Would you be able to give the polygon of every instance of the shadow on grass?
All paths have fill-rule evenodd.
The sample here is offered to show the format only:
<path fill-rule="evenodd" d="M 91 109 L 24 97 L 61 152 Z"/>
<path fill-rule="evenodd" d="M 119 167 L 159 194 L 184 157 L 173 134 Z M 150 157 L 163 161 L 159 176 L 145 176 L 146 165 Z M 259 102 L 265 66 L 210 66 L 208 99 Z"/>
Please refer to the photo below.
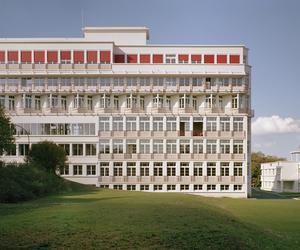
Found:
<path fill-rule="evenodd" d="M 250 198 L 263 199 L 290 199 L 299 198 L 300 200 L 300 193 L 276 193 L 276 192 L 260 190 L 259 188 L 252 188 L 252 197 Z"/>

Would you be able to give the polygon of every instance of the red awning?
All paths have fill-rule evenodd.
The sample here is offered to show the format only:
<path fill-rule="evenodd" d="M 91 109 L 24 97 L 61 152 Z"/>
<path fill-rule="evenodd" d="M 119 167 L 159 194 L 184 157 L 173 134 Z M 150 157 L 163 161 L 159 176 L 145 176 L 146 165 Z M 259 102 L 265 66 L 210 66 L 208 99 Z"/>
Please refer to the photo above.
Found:
<path fill-rule="evenodd" d="M 97 51 L 87 51 L 87 62 L 90 63 L 97 63 L 98 60 Z"/>
<path fill-rule="evenodd" d="M 34 62 L 37 63 L 45 63 L 45 51 L 34 51 Z"/>
<path fill-rule="evenodd" d="M 84 63 L 84 51 L 74 51 L 73 53 L 73 57 L 74 63 Z"/>
<path fill-rule="evenodd" d="M 161 54 L 154 54 L 153 57 L 153 63 L 163 63 L 163 55 Z"/>
<path fill-rule="evenodd" d="M 111 63 L 111 52 L 109 51 L 100 51 L 100 62 L 103 63 Z M 124 58 L 124 55 L 115 55 L 118 56 L 123 56 Z M 123 61 L 124 63 L 124 59 L 123 57 Z"/>
<path fill-rule="evenodd" d="M 140 54 L 140 63 L 150 63 L 150 54 Z"/>
<path fill-rule="evenodd" d="M 58 61 L 58 51 L 48 51 L 47 54 L 47 62 L 50 63 L 57 63 Z"/>

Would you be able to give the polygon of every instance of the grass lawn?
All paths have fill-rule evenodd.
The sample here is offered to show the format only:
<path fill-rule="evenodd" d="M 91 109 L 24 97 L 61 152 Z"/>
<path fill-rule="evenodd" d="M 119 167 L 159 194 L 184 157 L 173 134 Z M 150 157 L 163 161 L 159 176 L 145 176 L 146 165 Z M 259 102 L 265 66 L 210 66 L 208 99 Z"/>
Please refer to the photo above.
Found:
<path fill-rule="evenodd" d="M 197 248 L 202 249 L 300 249 L 300 200 L 288 199 L 246 199 L 212 198 L 176 193 L 149 193 L 91 189 L 80 192 L 76 192 L 59 195 L 19 204 L 0 204 L 0 249 L 14 249 L 18 248 L 29 249 L 65 248 L 80 249 L 191 249 Z"/>

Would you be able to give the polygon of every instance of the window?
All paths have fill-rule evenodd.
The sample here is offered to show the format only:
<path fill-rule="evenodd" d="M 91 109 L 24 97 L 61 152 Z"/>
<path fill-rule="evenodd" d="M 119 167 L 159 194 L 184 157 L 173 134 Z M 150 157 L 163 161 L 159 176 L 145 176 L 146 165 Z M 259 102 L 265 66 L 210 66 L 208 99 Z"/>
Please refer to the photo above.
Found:
<path fill-rule="evenodd" d="M 234 185 L 234 191 L 241 191 L 242 189 L 242 185 Z"/>
<path fill-rule="evenodd" d="M 18 151 L 20 156 L 27 156 L 29 151 L 29 144 L 19 144 L 18 147 L 19 150 Z"/>
<path fill-rule="evenodd" d="M 144 96 L 140 96 L 139 108 L 142 109 L 146 108 L 145 107 L 145 97 Z"/>
<path fill-rule="evenodd" d="M 11 111 L 15 110 L 15 96 L 9 96 L 8 99 L 8 107 L 9 111 Z"/>
<path fill-rule="evenodd" d="M 220 130 L 223 131 L 230 131 L 230 117 L 220 117 Z"/>
<path fill-rule="evenodd" d="M 188 140 L 180 140 L 180 153 L 181 153 L 185 154 L 190 153 L 190 141 Z"/>
<path fill-rule="evenodd" d="M 241 131 L 239 132 L 243 131 L 243 117 L 234 117 L 233 120 L 233 130 L 236 131 Z"/>
<path fill-rule="evenodd" d="M 72 144 L 72 155 L 75 156 L 79 156 L 83 155 L 83 144 Z"/>
<path fill-rule="evenodd" d="M 204 80 L 205 79 L 201 78 L 197 77 L 199 78 L 192 78 L 192 85 L 195 86 L 202 86 Z"/>
<path fill-rule="evenodd" d="M 229 189 L 229 185 L 221 185 L 220 187 L 221 191 L 228 191 Z"/>
<path fill-rule="evenodd" d="M 195 184 L 194 185 L 194 191 L 198 191 L 203 189 L 203 185 Z"/>
<path fill-rule="evenodd" d="M 217 131 L 217 118 L 215 117 L 207 117 L 206 124 L 206 130 L 211 132 L 212 131 Z"/>
<path fill-rule="evenodd" d="M 154 96 L 153 99 L 153 107 L 158 108 L 164 107 L 163 106 L 163 97 L 162 95 L 158 95 L 158 94 Z"/>
<path fill-rule="evenodd" d="M 7 152 L 6 150 L 6 155 L 9 156 L 16 156 L 17 155 L 16 148 L 16 144 L 13 144 Z"/>
<path fill-rule="evenodd" d="M 233 87 L 238 86 L 242 86 L 242 78 L 232 78 L 232 86 L 235 86 Z"/>
<path fill-rule="evenodd" d="M 140 117 L 140 131 L 150 131 L 150 118 L 148 117 Z"/>
<path fill-rule="evenodd" d="M 242 176 L 243 174 L 242 163 L 238 162 L 235 162 L 234 165 L 234 176 Z"/>
<path fill-rule="evenodd" d="M 187 162 L 181 162 L 180 165 L 180 176 L 189 176 L 189 163 Z"/>
<path fill-rule="evenodd" d="M 128 77 L 126 83 L 127 81 L 127 86 L 137 86 L 138 80 L 138 78 L 136 77 Z"/>
<path fill-rule="evenodd" d="M 232 103 L 231 107 L 234 108 L 238 108 L 238 95 L 232 95 Z"/>
<path fill-rule="evenodd" d="M 150 86 L 150 78 L 148 77 L 141 77 L 140 80 L 140 86 Z"/>
<path fill-rule="evenodd" d="M 102 154 L 106 154 L 110 153 L 110 145 L 109 140 L 100 140 L 99 143 L 99 153 Z"/>
<path fill-rule="evenodd" d="M 163 187 L 162 185 L 153 185 L 154 192 L 155 191 L 161 191 Z"/>
<path fill-rule="evenodd" d="M 143 176 L 149 176 L 149 163 L 147 162 L 141 162 L 140 165 L 140 175 Z"/>
<path fill-rule="evenodd" d="M 127 190 L 130 191 L 135 191 L 136 189 L 136 185 L 127 185 Z"/>
<path fill-rule="evenodd" d="M 217 141 L 215 140 L 207 140 L 206 147 L 206 153 L 209 154 L 216 154 L 217 152 Z"/>
<path fill-rule="evenodd" d="M 70 154 L 70 144 L 57 144 L 64 149 L 66 155 L 69 156 Z"/>
<path fill-rule="evenodd" d="M 136 176 L 136 163 L 134 162 L 127 162 L 127 176 Z"/>
<path fill-rule="evenodd" d="M 189 190 L 189 185 L 185 185 L 181 184 L 180 187 L 181 192 L 182 191 L 186 191 Z"/>
<path fill-rule="evenodd" d="M 153 140 L 153 153 L 157 154 L 161 154 L 165 153 L 163 151 L 163 140 Z"/>
<path fill-rule="evenodd" d="M 203 154 L 203 140 L 193 140 L 193 153 L 196 154 Z"/>
<path fill-rule="evenodd" d="M 123 176 L 123 166 L 122 162 L 114 162 L 114 165 L 113 170 L 114 176 Z"/>
<path fill-rule="evenodd" d="M 109 176 L 109 163 L 107 162 L 101 162 L 100 165 L 100 176 Z"/>
<path fill-rule="evenodd" d="M 109 185 L 100 185 L 99 187 L 101 188 L 108 189 L 109 187 Z"/>
<path fill-rule="evenodd" d="M 220 140 L 220 153 L 223 154 L 230 154 L 230 140 Z"/>
<path fill-rule="evenodd" d="M 66 166 L 61 166 L 60 169 L 60 175 L 69 175 L 69 165 L 64 165 Z"/>
<path fill-rule="evenodd" d="M 176 154 L 177 152 L 177 144 L 176 140 L 168 140 L 166 141 L 166 145 L 167 153 L 170 154 Z"/>
<path fill-rule="evenodd" d="M 110 123 L 109 121 L 109 117 L 99 117 L 99 130 L 102 131 L 108 131 L 110 130 L 109 126 L 110 128 L 109 124 Z"/>
<path fill-rule="evenodd" d="M 73 165 L 73 175 L 82 175 L 82 165 Z"/>
<path fill-rule="evenodd" d="M 138 153 L 136 151 L 136 140 L 127 140 L 126 145 L 127 143 L 126 152 L 128 154 L 134 154 Z"/>
<path fill-rule="evenodd" d="M 205 107 L 208 108 L 212 108 L 216 107 L 216 95 L 206 95 L 205 100 Z"/>
<path fill-rule="evenodd" d="M 27 109 L 31 109 L 32 107 L 32 96 L 30 95 L 25 95 L 25 108 Z"/>
<path fill-rule="evenodd" d="M 234 140 L 233 143 L 233 153 L 236 154 L 241 154 L 245 153 L 243 151 L 243 140 Z"/>
<path fill-rule="evenodd" d="M 190 131 L 190 118 L 188 117 L 180 117 L 180 136 L 185 136 L 185 131 Z"/>
<path fill-rule="evenodd" d="M 149 154 L 150 152 L 150 140 L 148 139 L 141 139 L 140 142 L 140 153 L 143 154 Z"/>
<path fill-rule="evenodd" d="M 208 192 L 209 191 L 216 190 L 216 185 L 213 184 L 213 185 L 208 184 L 207 187 Z"/>
<path fill-rule="evenodd" d="M 85 145 L 86 149 L 86 155 L 89 156 L 96 155 L 96 144 L 87 144 Z"/>
<path fill-rule="evenodd" d="M 163 131 L 163 117 L 153 117 L 153 131 Z"/>
<path fill-rule="evenodd" d="M 83 108 L 84 106 L 84 96 L 82 95 L 75 95 L 74 98 L 74 108 Z"/>
<path fill-rule="evenodd" d="M 176 117 L 166 117 L 166 130 L 169 131 L 176 131 L 177 129 L 177 124 Z"/>
<path fill-rule="evenodd" d="M 202 162 L 194 162 L 194 176 L 203 176 L 203 166 Z"/>
<path fill-rule="evenodd" d="M 165 78 L 166 87 L 167 86 L 176 86 L 177 82 L 176 83 L 176 79 L 174 76 L 173 78 L 169 77 L 167 78 Z"/>
<path fill-rule="evenodd" d="M 87 165 L 87 175 L 96 175 L 96 165 Z"/>
<path fill-rule="evenodd" d="M 113 96 L 113 108 L 118 109 L 119 109 L 119 96 Z"/>
<path fill-rule="evenodd" d="M 167 162 L 167 176 L 176 176 L 176 163 L 174 162 Z"/>
<path fill-rule="evenodd" d="M 113 126 L 113 131 L 123 131 L 123 117 L 119 116 L 121 117 L 113 117 L 113 124 L 112 122 Z"/>
<path fill-rule="evenodd" d="M 184 95 L 180 95 L 179 98 L 179 108 L 185 108 L 190 107 L 190 96 L 185 94 Z"/>
<path fill-rule="evenodd" d="M 216 163 L 212 162 L 208 162 L 207 165 L 207 176 L 216 176 Z"/>
<path fill-rule="evenodd" d="M 163 171 L 162 164 L 161 162 L 154 162 L 154 176 L 161 176 L 163 175 Z"/>
<path fill-rule="evenodd" d="M 176 189 L 176 185 L 167 185 L 167 191 L 175 191 Z"/>
<path fill-rule="evenodd" d="M 121 139 L 114 139 L 113 142 L 113 153 L 119 154 L 123 154 L 123 140 Z"/>
<path fill-rule="evenodd" d="M 127 117 L 126 120 L 126 130 L 129 131 L 136 131 L 136 117 Z"/>
<path fill-rule="evenodd" d="M 140 188 L 141 191 L 148 191 L 149 189 L 149 185 L 141 185 Z"/>
<path fill-rule="evenodd" d="M 5 95 L 1 95 L 0 98 L 0 107 L 5 108 Z"/>
<path fill-rule="evenodd" d="M 130 94 L 132 95 L 127 95 L 127 100 L 126 105 L 127 103 L 127 108 L 136 108 L 137 106 L 137 96 L 135 95 Z"/>
<path fill-rule="evenodd" d="M 111 85 L 111 78 L 103 77 L 101 78 L 100 79 L 100 86 L 103 87 L 110 87 Z"/>
<path fill-rule="evenodd" d="M 180 78 L 179 79 L 179 85 L 182 86 L 189 86 L 190 82 L 189 80 L 191 80 L 187 77 L 182 77 Z"/>
<path fill-rule="evenodd" d="M 106 94 L 102 94 L 100 97 L 100 108 L 109 108 L 111 105 L 110 100 L 110 96 Z"/>
<path fill-rule="evenodd" d="M 113 185 L 113 189 L 118 190 L 122 190 L 123 189 L 123 185 Z"/>
<path fill-rule="evenodd" d="M 170 64 L 175 64 L 176 62 L 176 55 L 172 54 L 167 54 L 165 58 L 165 63 Z"/>
<path fill-rule="evenodd" d="M 221 176 L 229 176 L 229 163 L 227 162 L 221 162 Z"/>
<path fill-rule="evenodd" d="M 153 86 L 164 86 L 164 79 L 161 77 L 154 77 L 153 80 Z"/>

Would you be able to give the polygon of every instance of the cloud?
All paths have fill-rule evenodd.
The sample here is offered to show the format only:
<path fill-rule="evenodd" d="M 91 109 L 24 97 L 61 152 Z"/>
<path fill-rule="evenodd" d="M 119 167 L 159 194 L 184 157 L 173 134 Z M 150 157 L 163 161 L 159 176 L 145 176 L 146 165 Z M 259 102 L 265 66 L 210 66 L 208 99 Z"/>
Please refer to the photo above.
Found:
<path fill-rule="evenodd" d="M 275 116 L 267 117 L 259 117 L 253 122 L 252 123 L 252 131 L 253 135 L 257 135 L 276 134 L 296 133 L 300 132 L 300 121 L 289 117 L 287 118 L 283 118 L 279 116 L 273 115 Z"/>

